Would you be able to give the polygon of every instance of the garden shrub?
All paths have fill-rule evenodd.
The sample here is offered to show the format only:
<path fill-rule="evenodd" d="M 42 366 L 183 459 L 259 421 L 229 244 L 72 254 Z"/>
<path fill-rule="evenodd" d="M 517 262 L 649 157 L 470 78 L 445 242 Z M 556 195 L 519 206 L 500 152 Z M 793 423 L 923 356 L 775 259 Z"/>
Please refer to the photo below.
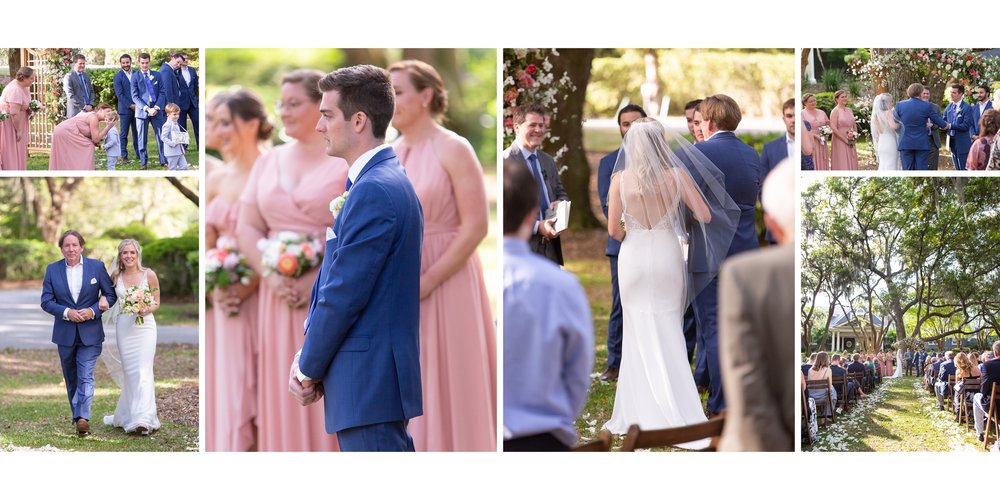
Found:
<path fill-rule="evenodd" d="M 29 280 L 39 280 L 43 278 L 47 265 L 62 258 L 61 252 L 56 245 L 37 240 L 0 240 L 0 280 L 10 280 L 14 281 Z"/>
<path fill-rule="evenodd" d="M 155 270 L 159 278 L 161 296 L 167 297 L 184 297 L 191 293 L 192 283 L 197 281 L 198 271 L 197 266 L 191 267 L 188 255 L 192 252 L 197 253 L 199 244 L 198 237 L 185 236 L 176 238 L 166 238 L 153 241 L 146 245 L 143 252 L 143 264 Z"/>

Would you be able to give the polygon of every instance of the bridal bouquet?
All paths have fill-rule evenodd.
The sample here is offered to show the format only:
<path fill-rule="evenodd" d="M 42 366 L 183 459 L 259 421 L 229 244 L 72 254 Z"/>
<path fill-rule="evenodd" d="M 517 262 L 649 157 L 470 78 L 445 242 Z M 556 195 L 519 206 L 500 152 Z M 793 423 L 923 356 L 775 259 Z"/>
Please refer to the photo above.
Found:
<path fill-rule="evenodd" d="M 121 313 L 130 314 L 136 315 L 135 324 L 140 325 L 144 324 L 144 317 L 138 314 L 141 311 L 147 310 L 157 304 L 153 294 L 157 289 L 150 290 L 136 286 L 132 286 L 126 290 L 125 296 L 120 303 Z"/>
<path fill-rule="evenodd" d="M 276 273 L 282 276 L 294 278 L 300 277 L 311 269 L 319 265 L 322 259 L 322 242 L 314 238 L 310 238 L 305 235 L 287 231 L 283 231 L 276 234 L 272 239 L 260 239 L 257 245 L 262 254 L 262 264 L 265 276 Z"/>
<path fill-rule="evenodd" d="M 254 271 L 248 265 L 244 255 L 239 252 L 233 239 L 228 237 L 220 237 L 215 248 L 208 250 L 205 263 L 206 269 L 206 287 L 209 293 L 218 288 L 224 288 L 237 283 L 249 285 Z"/>
<path fill-rule="evenodd" d="M 819 128 L 820 136 L 820 140 L 821 144 L 826 145 L 828 137 L 832 136 L 832 128 L 828 125 L 824 125 Z"/>
<path fill-rule="evenodd" d="M 42 108 L 42 104 L 39 100 L 32 99 L 29 103 L 29 109 L 33 112 L 37 112 Z"/>

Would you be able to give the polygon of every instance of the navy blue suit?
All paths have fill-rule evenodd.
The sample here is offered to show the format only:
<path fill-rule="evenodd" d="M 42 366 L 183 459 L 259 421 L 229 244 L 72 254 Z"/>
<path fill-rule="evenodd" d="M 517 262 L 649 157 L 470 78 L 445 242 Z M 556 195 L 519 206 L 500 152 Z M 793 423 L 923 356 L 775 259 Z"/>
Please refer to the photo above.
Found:
<path fill-rule="evenodd" d="M 759 248 L 755 225 L 756 217 L 756 205 L 760 189 L 759 159 L 755 150 L 737 137 L 733 132 L 719 131 L 706 141 L 695 145 L 722 173 L 726 191 L 735 202 L 741 211 L 737 229 L 726 257 L 745 251 Z M 699 294 L 694 302 L 697 327 L 697 357 L 695 375 L 696 383 L 709 386 L 708 411 L 716 413 L 726 408 L 722 387 L 718 348 L 718 326 L 717 319 L 718 297 L 716 276 Z M 689 270 L 693 273 L 718 272 L 718 269 L 710 269 L 704 259 L 704 250 L 697 245 L 701 234 L 692 234 L 689 250 Z M 694 231 L 700 233 L 697 224 Z M 700 362 L 704 357 L 704 368 Z"/>
<path fill-rule="evenodd" d="M 991 100 L 988 100 L 982 113 L 979 111 L 979 107 L 978 102 L 971 105 L 973 114 L 973 127 L 970 131 L 970 135 L 974 138 L 978 136 L 980 132 L 979 125 L 982 115 L 986 110 L 993 109 L 993 104 Z"/>
<path fill-rule="evenodd" d="M 788 157 L 787 134 L 765 144 L 764 145 L 760 157 L 760 181 L 762 184 L 770 172 L 779 163 Z M 766 229 L 765 240 L 772 245 L 778 244 L 777 243 L 770 231 Z"/>
<path fill-rule="evenodd" d="M 929 146 L 928 142 L 927 119 L 942 129 L 948 125 L 942 118 L 936 105 L 915 98 L 911 98 L 897 103 L 895 112 L 897 120 L 902 124 L 902 133 L 898 144 L 903 170 L 926 170 L 928 166 L 928 156 Z"/>
<path fill-rule="evenodd" d="M 956 170 L 965 170 L 965 165 L 972 142 L 970 132 L 974 127 L 973 112 L 972 107 L 963 100 L 956 103 L 952 103 L 947 106 L 945 112 L 945 119 L 952 127 L 945 132 L 949 137 L 949 145 Z"/>
<path fill-rule="evenodd" d="M 65 259 L 49 264 L 46 269 L 41 298 L 41 308 L 55 317 L 51 341 L 57 345 L 74 423 L 79 417 L 90 421 L 90 413 L 94 390 L 93 372 L 105 337 L 98 305 L 101 293 L 106 297 L 110 305 L 114 305 L 117 299 L 114 287 L 102 261 L 82 257 L 81 261 L 83 265 L 81 287 L 77 300 L 73 300 L 69 286 Z M 87 321 L 76 323 L 62 318 L 66 309 L 75 310 L 89 308 L 94 312 L 94 317 Z"/>
<path fill-rule="evenodd" d="M 190 118 L 194 133 L 196 143 L 196 147 L 199 141 L 199 118 L 198 95 L 199 90 L 197 73 L 192 67 L 185 68 L 182 66 L 177 70 L 180 74 L 177 79 L 180 90 L 180 94 L 178 104 L 181 110 L 178 122 L 186 129 L 188 118 Z M 183 74 L 187 72 L 191 80 L 190 84 L 184 79 Z"/>
<path fill-rule="evenodd" d="M 148 137 L 148 125 L 152 125 L 155 139 L 158 147 L 159 158 L 160 164 L 166 164 L 166 158 L 164 154 L 160 130 L 166 120 L 165 108 L 166 102 L 163 91 L 160 72 L 149 70 L 150 78 L 145 78 L 141 71 L 133 72 L 131 84 L 131 94 L 133 102 L 136 106 L 135 114 L 139 135 L 137 140 L 139 161 L 143 166 L 148 164 L 148 155 L 146 145 Z M 145 109 L 147 107 L 151 108 L 159 107 L 159 111 L 151 119 Z"/>
<path fill-rule="evenodd" d="M 609 236 L 606 245 L 606 254 L 609 258 L 611 271 L 612 285 L 612 301 L 608 324 L 607 343 L 608 352 L 607 369 L 615 369 L 620 367 L 622 347 L 622 335 L 623 323 L 618 280 L 618 255 L 621 243 Z M 599 196 L 602 210 L 605 216 L 608 217 L 608 198 L 612 174 L 620 149 L 617 149 L 600 159 L 597 179 Z M 609 221 L 608 225 L 617 224 L 618 221 Z"/>
<path fill-rule="evenodd" d="M 326 432 L 337 433 L 342 451 L 371 451 L 380 450 L 413 451 L 413 444 L 405 429 L 408 420 L 422 414 L 421 375 L 419 355 L 420 266 L 423 234 L 423 219 L 421 205 L 391 146 L 380 151 L 366 164 L 349 189 L 350 195 L 328 235 L 324 259 L 313 289 L 306 329 L 306 337 L 299 362 L 300 371 L 311 378 L 324 381 Z"/>
<path fill-rule="evenodd" d="M 133 150 L 138 157 L 138 137 L 137 126 L 135 118 L 134 102 L 131 96 L 131 82 L 130 77 L 122 70 L 115 74 L 113 81 L 114 92 L 117 98 L 117 110 L 120 120 L 120 128 L 119 143 L 121 150 L 121 160 L 128 160 L 128 154 L 127 149 L 128 143 L 128 135 L 130 130 L 133 141 Z M 133 75 L 137 71 L 132 71 Z"/>
<path fill-rule="evenodd" d="M 943 407 L 943 399 L 949 392 L 952 388 L 948 382 L 950 376 L 956 376 L 956 366 L 953 360 L 946 360 L 940 364 L 935 377 L 937 381 L 935 385 L 937 398 L 939 407 Z"/>

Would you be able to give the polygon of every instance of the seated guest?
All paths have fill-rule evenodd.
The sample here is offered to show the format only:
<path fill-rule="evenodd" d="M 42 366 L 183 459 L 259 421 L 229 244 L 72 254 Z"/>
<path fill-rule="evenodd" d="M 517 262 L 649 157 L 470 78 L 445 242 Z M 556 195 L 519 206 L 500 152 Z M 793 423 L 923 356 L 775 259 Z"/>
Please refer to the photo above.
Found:
<path fill-rule="evenodd" d="M 864 374 L 866 371 L 865 365 L 861 361 L 861 353 L 854 353 L 852 356 L 853 363 L 848 364 L 847 369 L 848 374 L 855 373 L 860 373 Z M 859 386 L 855 388 L 858 396 L 865 396 L 863 387 Z M 864 380 L 862 379 L 862 385 Z"/>
<path fill-rule="evenodd" d="M 969 378 L 978 378 L 981 374 L 977 364 L 972 361 L 977 356 L 973 353 L 971 356 L 963 352 L 955 356 L 956 375 L 956 383 L 954 386 L 954 409 L 956 417 L 956 421 L 958 421 L 959 408 L 961 403 L 959 395 L 963 392 L 964 383 L 964 379 Z"/>
<path fill-rule="evenodd" d="M 810 368 L 812 367 L 816 360 L 817 354 L 813 352 L 810 357 L 808 362 L 804 362 L 801 366 L 801 370 L 803 375 L 807 375 Z"/>
<path fill-rule="evenodd" d="M 847 371 L 843 367 L 843 360 L 839 354 L 834 354 L 831 359 L 831 372 L 833 378 L 843 378 L 845 381 L 846 390 L 841 386 L 835 386 L 834 388 L 840 398 L 842 398 L 845 402 L 849 402 L 852 396 L 853 390 L 856 385 L 854 381 L 847 380 Z M 839 393 L 843 390 L 843 394 Z"/>
<path fill-rule="evenodd" d="M 528 245 L 538 213 L 538 186 L 530 170 L 516 164 L 504 163 L 504 170 L 504 392 L 504 451 L 566 451 L 576 443 L 577 435 L 574 424 L 585 405 L 594 361 L 594 339 L 592 318 L 587 298 L 578 280 L 551 261 L 532 252 Z"/>
<path fill-rule="evenodd" d="M 980 393 L 973 395 L 973 408 L 974 424 L 977 435 L 977 439 L 981 441 L 984 439 L 984 433 L 986 417 L 986 413 L 989 409 L 991 396 L 994 384 L 1000 383 L 1000 339 L 992 345 L 992 359 L 985 361 L 982 368 Z M 1000 437 L 997 442 L 1000 443 Z"/>
<path fill-rule="evenodd" d="M 954 354 L 951 350 L 944 354 L 944 360 L 940 362 L 936 371 L 937 374 L 935 386 L 939 411 L 944 409 L 943 402 L 944 398 L 948 393 L 950 388 L 948 384 L 949 376 L 956 375 L 956 369 L 954 361 Z"/>
<path fill-rule="evenodd" d="M 821 417 L 821 423 L 825 423 L 832 416 L 832 412 L 836 405 L 836 395 L 832 383 L 832 374 L 829 365 L 829 355 L 825 352 L 817 353 L 815 362 L 808 372 L 806 377 L 808 381 L 822 380 L 827 382 L 827 388 L 808 389 L 808 396 L 818 402 L 825 401 L 828 395 L 831 397 L 833 407 L 826 407 Z"/>

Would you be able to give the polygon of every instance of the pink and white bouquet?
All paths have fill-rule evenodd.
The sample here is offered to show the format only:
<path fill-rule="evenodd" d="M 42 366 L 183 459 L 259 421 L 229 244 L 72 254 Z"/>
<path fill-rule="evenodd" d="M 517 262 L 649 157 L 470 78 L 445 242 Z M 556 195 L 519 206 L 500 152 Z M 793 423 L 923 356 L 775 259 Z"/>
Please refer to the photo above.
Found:
<path fill-rule="evenodd" d="M 824 146 L 827 142 L 827 138 L 832 137 L 832 129 L 829 125 L 824 125 L 819 128 L 820 136 L 820 141 Z"/>
<path fill-rule="evenodd" d="M 249 285 L 254 272 L 248 264 L 244 255 L 239 252 L 233 239 L 228 237 L 220 237 L 217 242 L 216 247 L 208 250 L 205 261 L 206 271 L 206 289 L 210 293 L 217 288 L 225 288 L 231 285 L 238 284 Z"/>
<path fill-rule="evenodd" d="M 260 239 L 257 245 L 262 254 L 262 265 L 265 276 L 276 273 L 282 276 L 296 278 L 301 276 L 322 262 L 322 241 L 298 233 L 287 231 L 278 232 L 272 239 Z"/>
<path fill-rule="evenodd" d="M 32 99 L 29 103 L 29 109 L 33 112 L 38 112 L 42 107 L 42 103 L 36 99 Z"/>
<path fill-rule="evenodd" d="M 131 314 L 136 316 L 135 324 L 140 325 L 144 324 L 144 317 L 138 313 L 148 310 L 157 304 L 153 294 L 157 289 L 151 290 L 137 286 L 132 286 L 127 289 L 124 298 L 120 301 L 121 312 L 124 314 Z"/>

